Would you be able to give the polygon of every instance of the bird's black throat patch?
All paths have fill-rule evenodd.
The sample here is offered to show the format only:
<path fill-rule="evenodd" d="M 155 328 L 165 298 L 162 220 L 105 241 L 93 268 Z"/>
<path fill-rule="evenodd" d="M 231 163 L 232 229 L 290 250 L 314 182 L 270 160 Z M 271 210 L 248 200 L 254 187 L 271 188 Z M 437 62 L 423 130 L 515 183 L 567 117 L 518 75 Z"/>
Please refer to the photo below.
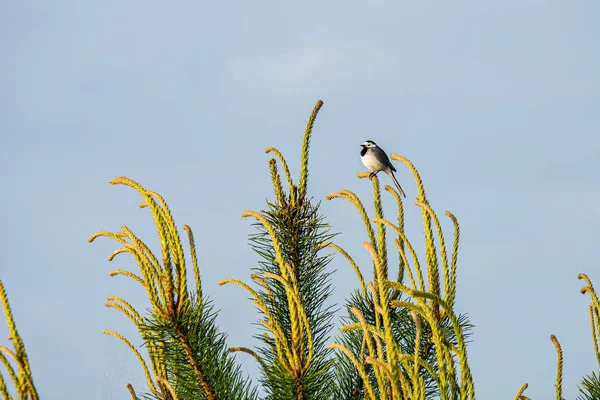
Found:
<path fill-rule="evenodd" d="M 363 147 L 360 154 L 361 154 L 361 157 L 365 155 L 368 149 L 365 147 Z"/>

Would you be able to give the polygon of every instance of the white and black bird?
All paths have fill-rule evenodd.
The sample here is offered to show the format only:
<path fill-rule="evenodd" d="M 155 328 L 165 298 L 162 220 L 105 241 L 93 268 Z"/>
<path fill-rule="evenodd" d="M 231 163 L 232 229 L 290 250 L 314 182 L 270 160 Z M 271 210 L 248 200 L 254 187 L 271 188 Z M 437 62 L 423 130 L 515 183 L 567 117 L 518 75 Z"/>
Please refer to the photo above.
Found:
<path fill-rule="evenodd" d="M 371 171 L 371 176 L 375 175 L 380 171 L 384 171 L 394 182 L 402 196 L 406 198 L 406 195 L 392 172 L 396 171 L 395 167 L 393 166 L 384 150 L 378 147 L 376 143 L 370 140 L 366 140 L 361 146 L 363 147 L 360 154 L 362 163 Z"/>

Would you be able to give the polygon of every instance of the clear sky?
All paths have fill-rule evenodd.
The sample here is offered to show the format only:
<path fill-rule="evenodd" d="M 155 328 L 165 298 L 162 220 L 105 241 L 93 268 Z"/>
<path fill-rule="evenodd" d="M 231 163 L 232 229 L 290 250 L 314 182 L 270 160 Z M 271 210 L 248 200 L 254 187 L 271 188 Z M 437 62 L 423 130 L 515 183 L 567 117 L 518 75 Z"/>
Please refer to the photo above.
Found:
<path fill-rule="evenodd" d="M 564 398 L 573 399 L 582 376 L 596 369 L 587 314 L 588 296 L 580 296 L 577 274 L 586 271 L 600 288 L 599 240 L 600 236 L 600 24 L 599 1 L 402 1 L 204 2 L 4 0 L 0 2 L 0 166 L 2 185 L 0 209 L 0 277 L 6 286 L 20 332 L 25 340 L 38 390 L 47 399 L 127 399 L 126 381 L 145 389 L 144 378 L 134 358 L 121 342 L 100 332 L 110 328 L 140 342 L 126 317 L 103 307 L 105 295 L 121 295 L 143 310 L 146 296 L 132 281 L 107 276 L 110 269 L 135 267 L 133 260 L 123 257 L 110 264 L 105 259 L 117 244 L 107 239 L 88 245 L 86 237 L 98 230 L 118 230 L 124 224 L 154 245 L 157 238 L 148 212 L 135 208 L 140 199 L 130 188 L 109 186 L 109 179 L 123 174 L 166 196 L 177 223 L 195 228 L 204 287 L 221 311 L 218 321 L 232 345 L 252 346 L 257 313 L 241 289 L 216 283 L 226 277 L 247 279 L 257 258 L 246 245 L 251 223 L 239 215 L 246 209 L 260 210 L 272 196 L 265 147 L 276 146 L 287 156 L 296 177 L 303 126 L 316 100 L 325 100 L 313 136 L 309 192 L 317 201 L 334 191 L 349 188 L 368 200 L 370 185 L 355 178 L 360 171 L 359 146 L 367 138 L 412 160 L 422 173 L 431 205 L 441 214 L 448 208 L 459 218 L 462 227 L 457 311 L 467 313 L 476 326 L 468 352 L 479 399 L 511 399 L 523 382 L 531 383 L 526 395 L 539 399 L 553 397 L 556 353 L 548 335 L 555 333 L 564 348 Z M 340 200 L 322 203 L 322 211 L 339 235 L 338 241 L 364 265 L 368 265 L 361 222 L 351 206 Z M 338 256 L 332 263 L 335 300 L 341 302 L 358 283 L 350 267 Z M 411 238 L 422 246 L 419 210 L 411 205 L 407 216 Z M 416 193 L 408 171 L 399 165 L 397 176 L 412 202 Z M 257 375 L 253 360 L 242 355 L 237 358 L 248 374 Z M 8 344 L 5 324 L 0 323 L 0 344 Z M 385 205 L 390 216 L 394 203 L 387 197 Z"/>

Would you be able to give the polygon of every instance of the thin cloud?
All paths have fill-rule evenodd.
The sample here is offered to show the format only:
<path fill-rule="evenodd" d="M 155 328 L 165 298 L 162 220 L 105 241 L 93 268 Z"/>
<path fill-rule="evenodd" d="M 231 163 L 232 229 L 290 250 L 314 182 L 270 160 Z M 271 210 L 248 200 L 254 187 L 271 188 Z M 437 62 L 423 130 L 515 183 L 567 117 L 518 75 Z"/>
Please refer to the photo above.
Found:
<path fill-rule="evenodd" d="M 261 57 L 234 60 L 230 64 L 230 69 L 234 79 L 242 85 L 254 89 L 283 92 L 291 90 L 327 85 L 334 85 L 351 81 L 355 82 L 367 79 L 371 81 L 382 77 L 392 70 L 394 61 L 390 53 L 379 47 L 363 42 L 338 45 L 319 45 L 302 48 L 283 54 L 272 54 Z"/>

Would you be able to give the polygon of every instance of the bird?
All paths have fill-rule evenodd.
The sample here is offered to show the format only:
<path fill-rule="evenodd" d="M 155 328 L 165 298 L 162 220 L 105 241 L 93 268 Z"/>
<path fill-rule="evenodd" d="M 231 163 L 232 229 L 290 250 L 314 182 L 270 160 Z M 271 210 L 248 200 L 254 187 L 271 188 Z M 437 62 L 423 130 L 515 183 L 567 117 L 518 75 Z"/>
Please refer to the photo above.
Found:
<path fill-rule="evenodd" d="M 376 143 L 371 140 L 367 140 L 361 145 L 362 149 L 360 153 L 362 162 L 372 173 L 368 176 L 371 178 L 380 171 L 384 171 L 394 182 L 402 196 L 406 198 L 405 194 L 399 183 L 395 177 L 393 172 L 397 171 L 394 166 L 393 166 L 384 150 L 379 147 Z"/>

